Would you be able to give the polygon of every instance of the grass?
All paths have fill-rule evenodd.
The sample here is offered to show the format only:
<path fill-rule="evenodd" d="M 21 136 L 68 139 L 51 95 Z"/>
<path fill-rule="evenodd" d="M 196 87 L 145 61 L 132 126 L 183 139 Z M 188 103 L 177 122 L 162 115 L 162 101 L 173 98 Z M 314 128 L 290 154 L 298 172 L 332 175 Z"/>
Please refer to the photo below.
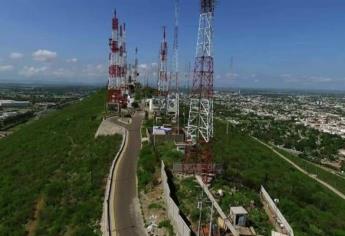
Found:
<path fill-rule="evenodd" d="M 121 136 L 94 138 L 94 135 L 102 119 L 101 115 L 104 105 L 104 93 L 100 92 L 81 102 L 71 105 L 59 111 L 53 112 L 41 119 L 26 125 L 8 137 L 0 141 L 0 225 L 0 235 L 27 235 L 27 225 L 37 225 L 33 230 L 35 235 L 99 235 L 99 221 L 101 217 L 106 177 L 113 158 L 121 141 Z M 38 201 L 44 201 L 38 212 L 36 208 Z"/>
<path fill-rule="evenodd" d="M 146 128 L 145 127 L 141 127 L 141 130 L 142 138 L 147 138 Z"/>
<path fill-rule="evenodd" d="M 335 174 L 333 174 L 306 160 L 294 155 L 287 152 L 278 148 L 275 148 L 276 150 L 292 161 L 303 169 L 312 174 L 316 174 L 318 178 L 324 181 L 332 186 L 344 194 L 345 194 L 345 179 Z"/>
<path fill-rule="evenodd" d="M 172 166 L 174 161 L 179 161 L 182 157 L 182 153 L 176 150 L 174 143 L 170 142 L 165 142 L 154 147 L 152 143 L 144 143 L 140 153 L 138 164 L 137 172 L 138 180 L 138 187 L 139 191 L 146 190 L 151 187 L 157 184 L 160 176 L 160 170 L 161 160 L 163 160 L 166 166 Z"/>
<path fill-rule="evenodd" d="M 156 156 L 152 146 L 153 145 L 145 143 L 142 148 L 140 152 L 138 163 L 137 173 L 138 179 L 138 187 L 139 191 L 145 190 L 148 186 L 154 184 L 155 174 L 155 173 L 160 165 L 160 163 Z"/>
<path fill-rule="evenodd" d="M 196 182 L 195 177 L 190 177 L 182 179 L 177 178 L 173 178 L 174 188 L 175 191 L 172 193 L 176 196 L 178 205 L 182 213 L 186 215 L 187 217 L 192 223 L 197 224 L 199 217 L 200 212 L 198 208 L 198 202 L 201 198 L 202 191 L 200 185 Z M 202 221 L 206 221 L 209 213 L 205 207 L 202 214 Z M 205 195 L 204 198 L 205 200 Z"/>
<path fill-rule="evenodd" d="M 225 184 L 230 186 L 234 184 L 238 186 L 243 187 L 253 192 L 258 193 L 261 185 L 264 185 L 272 198 L 279 198 L 280 202 L 278 206 L 294 230 L 296 236 L 305 236 L 309 235 L 318 236 L 345 236 L 345 201 L 324 187 L 295 169 L 288 163 L 282 160 L 278 157 L 269 149 L 235 128 L 231 127 L 229 136 L 226 133 L 226 124 L 217 121 L 215 124 L 216 131 L 215 132 L 216 136 L 213 142 L 213 150 L 216 160 L 223 163 L 225 168 L 224 174 L 219 177 Z"/>
<path fill-rule="evenodd" d="M 173 227 L 170 222 L 169 220 L 163 220 L 165 221 L 161 221 L 158 226 L 160 228 L 166 228 L 168 232 L 168 235 L 170 236 L 174 236 L 174 232 Z"/>
<path fill-rule="evenodd" d="M 148 209 L 162 209 L 165 208 L 161 205 L 157 203 L 151 203 L 148 207 Z"/>

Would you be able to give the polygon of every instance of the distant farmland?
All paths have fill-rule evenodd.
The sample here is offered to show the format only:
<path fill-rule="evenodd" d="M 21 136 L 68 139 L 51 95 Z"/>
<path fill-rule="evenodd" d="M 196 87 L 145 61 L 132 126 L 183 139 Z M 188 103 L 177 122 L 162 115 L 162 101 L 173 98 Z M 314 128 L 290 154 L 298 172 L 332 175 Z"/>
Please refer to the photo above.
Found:
<path fill-rule="evenodd" d="M 50 114 L 46 117 L 24 126 L 18 131 L 0 142 L 0 235 L 90 235 L 99 235 L 99 222 L 102 212 L 102 207 L 106 176 L 113 158 L 121 141 L 121 136 L 94 139 L 94 135 L 101 120 L 105 100 L 103 92 L 99 92 L 81 102 Z"/>

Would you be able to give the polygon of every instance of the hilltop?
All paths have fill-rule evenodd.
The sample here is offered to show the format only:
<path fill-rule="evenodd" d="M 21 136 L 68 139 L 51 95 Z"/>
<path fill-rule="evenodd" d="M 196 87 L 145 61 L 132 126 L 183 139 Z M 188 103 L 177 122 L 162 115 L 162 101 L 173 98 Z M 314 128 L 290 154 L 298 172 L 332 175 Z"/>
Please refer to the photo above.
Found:
<path fill-rule="evenodd" d="M 94 138 L 96 130 L 102 119 L 105 97 L 103 92 L 98 92 L 80 102 L 69 106 L 59 111 L 53 112 L 41 119 L 26 125 L 6 139 L 0 140 L 0 209 L 0 235 L 99 235 L 99 221 L 101 217 L 105 183 L 105 179 L 113 158 L 116 153 L 121 140 L 120 136 Z"/>

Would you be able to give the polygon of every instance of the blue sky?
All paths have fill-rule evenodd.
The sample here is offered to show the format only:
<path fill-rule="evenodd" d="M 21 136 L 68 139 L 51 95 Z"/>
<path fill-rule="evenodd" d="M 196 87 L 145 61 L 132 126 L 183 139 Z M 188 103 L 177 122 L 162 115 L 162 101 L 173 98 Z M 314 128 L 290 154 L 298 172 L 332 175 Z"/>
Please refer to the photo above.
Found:
<path fill-rule="evenodd" d="M 167 24 L 171 52 L 173 29 L 173 0 L 9 0 L 2 0 L 0 10 L 0 81 L 44 81 L 102 83 L 106 82 L 106 69 L 108 51 L 107 42 L 111 29 L 111 18 L 113 9 L 117 8 L 120 19 L 127 23 L 127 31 L 129 59 L 133 60 L 134 47 L 138 46 L 141 68 L 151 68 L 153 63 L 157 63 L 159 45 L 161 38 L 161 27 Z M 345 89 L 345 0 L 219 0 L 216 11 L 215 30 L 215 85 L 237 87 L 335 89 Z M 193 62 L 195 51 L 199 11 L 199 0 L 181 0 L 180 37 L 180 69 L 184 71 L 188 62 Z M 231 58 L 233 58 L 233 68 L 229 69 Z"/>

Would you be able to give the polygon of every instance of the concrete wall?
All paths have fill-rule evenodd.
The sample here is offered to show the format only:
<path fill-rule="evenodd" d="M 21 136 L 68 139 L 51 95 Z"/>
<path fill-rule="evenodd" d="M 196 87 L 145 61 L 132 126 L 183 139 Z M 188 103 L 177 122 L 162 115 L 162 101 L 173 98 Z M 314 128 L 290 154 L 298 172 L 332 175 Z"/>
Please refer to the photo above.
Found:
<path fill-rule="evenodd" d="M 164 142 L 170 142 L 168 141 L 177 142 L 184 142 L 184 134 L 169 134 L 165 135 L 151 135 L 150 137 L 150 141 L 155 144 L 160 144 Z"/>
<path fill-rule="evenodd" d="M 164 196 L 165 202 L 167 206 L 168 216 L 170 220 L 173 225 L 176 235 L 181 236 L 190 236 L 192 232 L 191 230 L 182 217 L 181 218 L 180 212 L 178 207 L 170 195 L 170 188 L 168 184 L 168 178 L 165 170 L 165 166 L 163 161 L 162 160 L 161 171 L 161 175 L 164 192 Z"/>
<path fill-rule="evenodd" d="M 263 200 L 267 205 L 269 208 L 276 216 L 284 227 L 284 228 L 287 232 L 289 236 L 294 236 L 294 234 L 293 230 L 283 215 L 277 207 L 273 200 L 272 200 L 270 196 L 263 186 L 261 186 L 260 195 Z"/>

